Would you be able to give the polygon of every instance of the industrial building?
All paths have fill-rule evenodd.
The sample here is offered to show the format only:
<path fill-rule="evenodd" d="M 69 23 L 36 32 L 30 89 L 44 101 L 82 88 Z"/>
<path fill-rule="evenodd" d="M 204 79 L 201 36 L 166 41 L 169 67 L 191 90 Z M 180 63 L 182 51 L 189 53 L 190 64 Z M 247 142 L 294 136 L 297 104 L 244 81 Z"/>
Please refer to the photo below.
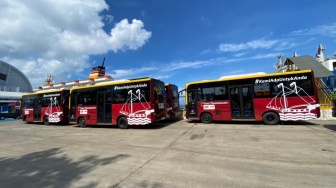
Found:
<path fill-rule="evenodd" d="M 5 62 L 0 60 L 0 113 L 9 113 L 15 109 L 14 107 L 21 97 L 22 94 L 32 92 L 32 86 L 30 82 L 26 76 L 18 69 L 11 65 Z"/>

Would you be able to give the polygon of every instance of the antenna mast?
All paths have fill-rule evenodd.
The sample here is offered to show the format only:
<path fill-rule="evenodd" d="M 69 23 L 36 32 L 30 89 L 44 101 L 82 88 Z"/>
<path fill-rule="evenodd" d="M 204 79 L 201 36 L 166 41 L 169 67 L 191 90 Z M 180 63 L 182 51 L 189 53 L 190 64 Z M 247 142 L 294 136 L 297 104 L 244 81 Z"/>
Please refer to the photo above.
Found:
<path fill-rule="evenodd" d="M 105 59 L 105 57 L 104 57 L 102 65 L 102 67 L 104 67 Z"/>

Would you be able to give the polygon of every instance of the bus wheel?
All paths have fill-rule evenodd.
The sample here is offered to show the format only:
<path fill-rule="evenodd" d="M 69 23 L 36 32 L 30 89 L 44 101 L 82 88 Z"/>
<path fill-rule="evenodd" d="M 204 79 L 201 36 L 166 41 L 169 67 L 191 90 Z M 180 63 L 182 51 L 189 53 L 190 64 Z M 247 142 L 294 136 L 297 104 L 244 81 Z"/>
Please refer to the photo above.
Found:
<path fill-rule="evenodd" d="M 79 119 L 79 126 L 83 128 L 87 127 L 86 126 L 85 119 L 83 117 Z"/>
<path fill-rule="evenodd" d="M 48 117 L 44 117 L 44 125 L 49 125 L 49 121 Z"/>
<path fill-rule="evenodd" d="M 279 122 L 279 117 L 276 113 L 272 112 L 268 112 L 264 114 L 262 119 L 264 124 L 269 125 L 277 125 Z"/>
<path fill-rule="evenodd" d="M 124 117 L 122 117 L 118 119 L 118 127 L 121 129 L 127 129 L 128 127 L 128 122 L 126 118 Z"/>
<path fill-rule="evenodd" d="M 25 124 L 29 124 L 28 119 L 28 117 L 25 117 Z"/>
<path fill-rule="evenodd" d="M 201 115 L 201 122 L 204 123 L 208 124 L 212 122 L 212 118 L 211 114 L 207 113 L 205 113 Z"/>

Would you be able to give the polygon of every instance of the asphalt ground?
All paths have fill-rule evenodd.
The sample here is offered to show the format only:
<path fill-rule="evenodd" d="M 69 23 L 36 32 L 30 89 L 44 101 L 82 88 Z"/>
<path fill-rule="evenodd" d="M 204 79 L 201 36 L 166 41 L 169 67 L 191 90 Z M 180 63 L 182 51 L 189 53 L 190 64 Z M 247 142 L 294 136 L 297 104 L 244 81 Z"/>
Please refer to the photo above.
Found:
<path fill-rule="evenodd" d="M 272 126 L 263 125 L 259 122 L 225 122 L 210 124 L 204 124 L 197 122 L 188 122 L 184 120 L 163 122 L 141 127 L 134 127 L 126 130 L 122 130 L 115 127 L 95 127 L 81 128 L 69 125 L 55 125 L 47 126 L 40 124 L 24 124 L 20 119 L 11 121 L 0 121 L 0 187 L 12 188 L 19 187 L 82 187 L 144 187 L 148 188 L 165 187 L 294 187 L 336 187 L 336 122 L 320 120 Z"/>

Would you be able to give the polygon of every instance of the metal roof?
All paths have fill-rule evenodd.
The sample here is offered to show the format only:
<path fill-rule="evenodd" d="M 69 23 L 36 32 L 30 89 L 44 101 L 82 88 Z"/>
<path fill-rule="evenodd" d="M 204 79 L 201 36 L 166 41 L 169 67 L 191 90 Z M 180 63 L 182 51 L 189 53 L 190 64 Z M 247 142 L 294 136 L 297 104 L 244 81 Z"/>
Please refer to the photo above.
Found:
<path fill-rule="evenodd" d="M 18 87 L 20 92 L 29 92 L 33 91 L 32 86 L 28 78 L 17 68 L 1 60 L 0 61 L 0 72 L 2 76 L 0 77 L 3 79 L 0 79 L 0 87 L 7 87 L 7 91 L 10 88 L 16 88 L 11 91 L 16 91 L 17 87 Z"/>
<path fill-rule="evenodd" d="M 12 92 L 0 91 L 0 100 L 15 100 L 20 99 L 23 94 L 27 94 L 26 93 L 20 92 Z"/>
<path fill-rule="evenodd" d="M 294 64 L 301 70 L 305 70 L 310 69 L 314 71 L 315 78 L 316 77 L 327 77 L 336 76 L 335 74 L 330 71 L 320 63 L 314 58 L 312 56 L 304 55 L 306 56 L 302 56 L 287 58 L 285 62 L 285 65 Z"/>

